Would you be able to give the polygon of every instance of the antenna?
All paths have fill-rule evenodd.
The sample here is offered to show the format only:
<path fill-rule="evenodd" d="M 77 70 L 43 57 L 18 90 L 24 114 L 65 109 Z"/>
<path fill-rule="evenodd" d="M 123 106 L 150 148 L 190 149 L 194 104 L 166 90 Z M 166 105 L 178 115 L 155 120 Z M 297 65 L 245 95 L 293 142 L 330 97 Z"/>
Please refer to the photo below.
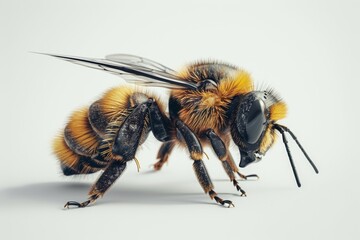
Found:
<path fill-rule="evenodd" d="M 287 139 L 285 133 L 286 132 L 288 132 L 293 139 L 294 139 L 298 146 L 301 150 L 313 168 L 316 173 L 318 174 L 319 172 L 317 168 L 304 149 L 296 137 L 290 129 L 284 126 L 278 124 L 274 124 L 274 129 L 278 130 L 281 133 L 290 162 L 293 172 L 294 176 L 296 180 L 298 188 L 299 187 L 301 187 L 301 185 L 296 169 L 290 150 Z"/>

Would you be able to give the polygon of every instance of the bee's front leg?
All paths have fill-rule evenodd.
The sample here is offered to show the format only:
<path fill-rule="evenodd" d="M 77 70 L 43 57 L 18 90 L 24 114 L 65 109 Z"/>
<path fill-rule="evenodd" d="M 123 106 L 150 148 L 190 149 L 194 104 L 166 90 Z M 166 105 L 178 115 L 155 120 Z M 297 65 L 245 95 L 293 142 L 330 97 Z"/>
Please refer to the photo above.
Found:
<path fill-rule="evenodd" d="M 254 174 L 250 175 L 244 175 L 239 172 L 233 159 L 230 153 L 227 149 L 224 143 L 220 137 L 211 129 L 208 129 L 205 134 L 210 141 L 213 149 L 216 154 L 221 162 L 224 169 L 230 179 L 230 180 L 239 192 L 241 192 L 241 196 L 246 196 L 246 192 L 241 188 L 238 182 L 235 177 L 234 172 L 236 172 L 241 178 L 246 179 L 250 177 L 256 177 L 258 176 Z"/>
<path fill-rule="evenodd" d="M 213 184 L 208 173 L 204 163 L 202 159 L 203 152 L 202 147 L 198 139 L 194 133 L 180 120 L 176 120 L 175 125 L 186 144 L 188 148 L 190 153 L 190 157 L 194 160 L 193 167 L 198 180 L 204 191 L 204 192 L 209 194 L 210 198 L 214 200 L 224 206 L 231 207 L 235 207 L 231 200 L 223 200 L 222 198 L 218 197 L 217 193 L 213 190 L 214 188 Z"/>
<path fill-rule="evenodd" d="M 228 152 L 228 156 L 227 161 L 229 164 L 232 170 L 233 171 L 238 174 L 241 179 L 247 180 L 251 179 L 256 180 L 260 179 L 258 178 L 260 177 L 256 174 L 251 174 L 245 175 L 241 173 L 236 165 L 236 164 L 230 152 Z"/>

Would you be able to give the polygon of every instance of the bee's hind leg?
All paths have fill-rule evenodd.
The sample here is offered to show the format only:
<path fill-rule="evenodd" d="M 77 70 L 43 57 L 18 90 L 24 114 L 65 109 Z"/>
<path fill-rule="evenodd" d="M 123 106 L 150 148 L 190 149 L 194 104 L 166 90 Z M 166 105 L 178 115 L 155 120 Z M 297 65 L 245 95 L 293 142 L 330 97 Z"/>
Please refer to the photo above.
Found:
<path fill-rule="evenodd" d="M 65 204 L 64 208 L 68 208 L 71 206 L 73 206 L 81 208 L 88 206 L 89 204 L 94 202 L 105 193 L 108 188 L 113 184 L 118 177 L 122 174 L 126 167 L 126 161 L 122 161 L 114 160 L 106 169 L 102 174 L 97 181 L 93 186 L 90 191 L 88 200 L 81 203 L 74 201 L 69 201 Z"/>
<path fill-rule="evenodd" d="M 88 200 L 81 203 L 74 201 L 67 202 L 64 207 L 69 208 L 70 206 L 81 207 L 79 208 L 85 207 L 94 202 L 106 192 L 117 179 L 118 179 L 125 169 L 127 161 L 134 159 L 143 132 L 148 130 L 144 128 L 145 124 L 145 120 L 148 115 L 148 108 L 153 102 L 152 98 L 138 105 L 130 114 L 122 124 L 118 131 L 113 144 L 110 148 L 102 148 L 103 144 L 99 146 L 99 151 L 104 151 L 110 155 L 106 155 L 110 159 L 110 163 L 94 185 L 92 187 L 90 191 Z M 103 140 L 104 146 L 108 146 L 107 141 Z"/>
<path fill-rule="evenodd" d="M 212 199 L 224 206 L 231 207 L 235 207 L 231 200 L 224 200 L 218 196 L 216 192 L 214 191 L 214 187 L 206 168 L 204 163 L 202 159 L 203 152 L 202 147 L 198 139 L 194 133 L 182 122 L 180 120 L 176 120 L 175 124 L 181 136 L 185 142 L 189 150 L 191 158 L 194 160 L 193 167 L 198 180 L 203 189 L 210 197 Z"/>

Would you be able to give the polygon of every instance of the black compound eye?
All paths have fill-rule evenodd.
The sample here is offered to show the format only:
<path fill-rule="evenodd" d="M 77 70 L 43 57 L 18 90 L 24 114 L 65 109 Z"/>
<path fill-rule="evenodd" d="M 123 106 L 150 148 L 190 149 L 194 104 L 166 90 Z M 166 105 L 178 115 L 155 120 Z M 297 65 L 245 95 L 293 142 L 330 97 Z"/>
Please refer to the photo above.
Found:
<path fill-rule="evenodd" d="M 266 125 L 266 117 L 265 113 L 266 109 L 265 103 L 262 100 L 258 99 L 253 102 L 249 110 L 245 119 L 245 127 L 246 133 L 244 137 L 244 140 L 251 144 L 253 144 L 257 142 L 265 129 Z"/>

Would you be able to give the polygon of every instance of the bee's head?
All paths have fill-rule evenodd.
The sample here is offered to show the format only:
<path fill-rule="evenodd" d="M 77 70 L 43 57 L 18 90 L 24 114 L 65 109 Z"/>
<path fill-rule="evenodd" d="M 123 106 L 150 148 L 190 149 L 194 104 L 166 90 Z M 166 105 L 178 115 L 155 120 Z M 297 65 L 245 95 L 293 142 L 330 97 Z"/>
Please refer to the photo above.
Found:
<path fill-rule="evenodd" d="M 251 163 L 259 162 L 274 142 L 276 136 L 274 130 L 274 125 L 277 120 L 285 117 L 286 113 L 286 105 L 271 91 L 254 91 L 241 96 L 234 100 L 233 114 L 230 118 L 232 119 L 231 130 L 232 138 L 240 150 L 241 158 L 239 166 L 244 167 Z"/>
<path fill-rule="evenodd" d="M 288 132 L 304 154 L 316 173 L 318 173 L 318 170 L 305 151 L 295 136 L 290 129 L 282 125 L 276 123 L 276 121 L 285 117 L 286 115 L 286 106 L 284 102 L 271 91 L 254 91 L 238 97 L 234 99 L 232 107 L 231 124 L 231 134 L 235 143 L 239 148 L 241 156 L 239 166 L 243 168 L 247 166 L 248 164 L 260 161 L 270 147 L 271 147 L 275 140 L 276 136 L 275 130 L 277 130 L 282 136 L 296 181 L 298 186 L 301 186 L 292 157 L 290 151 L 285 133 Z"/>

